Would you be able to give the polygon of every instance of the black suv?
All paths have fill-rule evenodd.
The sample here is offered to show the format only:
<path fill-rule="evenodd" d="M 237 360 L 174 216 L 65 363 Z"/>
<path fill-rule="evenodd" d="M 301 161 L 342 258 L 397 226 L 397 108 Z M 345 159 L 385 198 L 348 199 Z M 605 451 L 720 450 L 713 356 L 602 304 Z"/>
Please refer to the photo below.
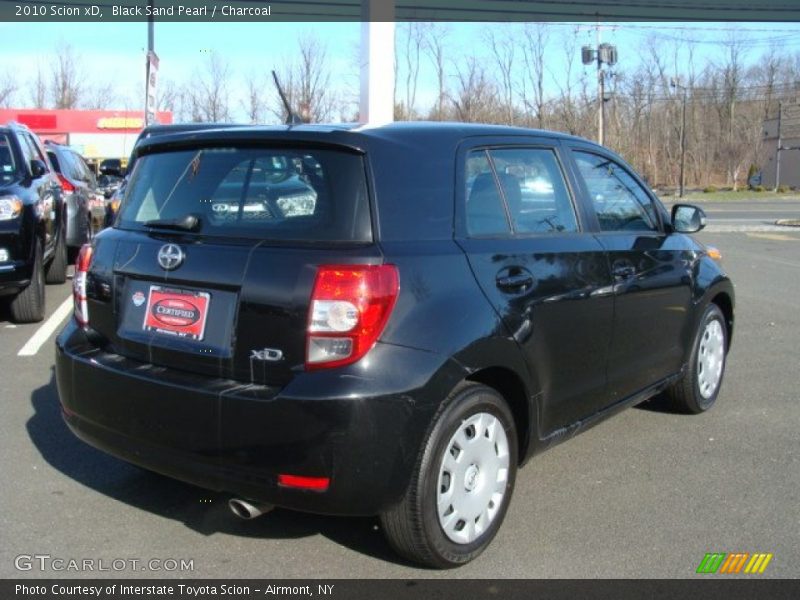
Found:
<path fill-rule="evenodd" d="M 731 282 L 703 245 L 686 235 L 704 227 L 702 210 L 679 204 L 670 213 L 617 155 L 585 140 L 543 131 L 459 124 L 397 124 L 372 128 L 314 126 L 223 129 L 155 137 L 141 143 L 118 219 L 80 255 L 75 280 L 75 317 L 57 339 L 57 379 L 65 421 L 82 440 L 124 459 L 175 478 L 236 495 L 230 506 L 239 516 L 254 517 L 273 505 L 336 515 L 378 515 L 392 546 L 412 560 L 441 568 L 461 564 L 477 556 L 496 534 L 509 504 L 519 464 L 625 407 L 665 392 L 677 410 L 700 414 L 717 399 L 733 326 L 734 297 Z"/>
<path fill-rule="evenodd" d="M 65 232 L 65 209 L 59 181 L 38 138 L 25 126 L 11 123 L 0 127 L 0 298 L 10 301 L 11 317 L 18 322 L 35 322 L 43 319 L 45 307 L 45 283 L 63 283 L 66 279 L 67 254 Z"/>

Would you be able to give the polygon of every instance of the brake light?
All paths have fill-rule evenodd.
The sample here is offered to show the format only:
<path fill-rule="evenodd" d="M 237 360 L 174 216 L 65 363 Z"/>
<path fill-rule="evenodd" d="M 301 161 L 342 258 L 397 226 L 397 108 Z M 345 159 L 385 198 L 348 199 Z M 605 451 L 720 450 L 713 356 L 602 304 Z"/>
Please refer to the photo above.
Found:
<path fill-rule="evenodd" d="M 370 350 L 384 329 L 395 303 L 399 290 L 399 275 L 395 265 L 325 265 L 319 267 L 313 291 L 309 310 L 306 361 L 306 369 L 332 368 L 356 362 Z"/>
<path fill-rule="evenodd" d="M 87 275 L 92 259 L 93 249 L 91 245 L 85 244 L 81 248 L 75 264 L 75 272 L 73 278 L 73 288 L 74 316 L 77 323 L 82 327 L 87 327 L 89 320 L 87 298 L 86 294 L 87 280 Z"/>
<path fill-rule="evenodd" d="M 58 173 L 57 176 L 61 187 L 63 192 L 67 193 L 71 193 L 75 191 L 75 187 L 69 180 L 65 178 L 62 174 Z"/>

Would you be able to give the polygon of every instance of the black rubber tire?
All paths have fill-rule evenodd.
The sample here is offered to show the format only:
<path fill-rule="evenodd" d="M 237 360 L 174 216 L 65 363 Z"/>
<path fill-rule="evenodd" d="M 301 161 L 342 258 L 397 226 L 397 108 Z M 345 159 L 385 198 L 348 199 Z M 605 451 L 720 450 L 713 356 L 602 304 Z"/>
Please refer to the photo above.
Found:
<path fill-rule="evenodd" d="M 65 282 L 67 278 L 67 252 L 66 243 L 63 235 L 59 237 L 53 257 L 46 270 L 46 283 L 51 284 L 60 284 Z"/>
<path fill-rule="evenodd" d="M 486 549 L 500 528 L 511 499 L 517 470 L 518 454 L 517 434 L 513 417 L 507 404 L 500 394 L 492 388 L 476 383 L 464 383 L 457 387 L 440 409 L 434 420 L 428 438 L 420 452 L 410 483 L 404 497 L 399 503 L 380 515 L 381 524 L 388 541 L 398 554 L 413 562 L 426 566 L 438 568 L 450 568 L 462 565 L 474 559 Z M 485 532 L 472 543 L 463 545 L 454 543 L 446 536 L 439 523 L 436 508 L 436 487 L 442 456 L 452 436 L 463 421 L 480 412 L 487 412 L 498 418 L 504 427 L 508 441 L 510 457 L 506 491 L 500 510 Z"/>
<path fill-rule="evenodd" d="M 41 247 L 37 241 L 31 283 L 16 296 L 11 301 L 9 306 L 13 320 L 18 323 L 31 323 L 43 320 L 45 312 L 45 280 Z"/>
<path fill-rule="evenodd" d="M 666 390 L 665 395 L 672 409 L 678 412 L 689 414 L 699 414 L 707 411 L 714 405 L 722 385 L 727 360 L 728 340 L 728 333 L 725 318 L 719 307 L 713 303 L 708 306 L 699 322 L 695 336 L 687 370 L 682 379 L 676 382 Z M 723 347 L 724 347 L 722 371 L 715 392 L 708 398 L 703 397 L 700 391 L 698 380 L 698 358 L 703 334 L 707 325 L 712 320 L 718 320 L 722 328 L 724 339 Z"/>

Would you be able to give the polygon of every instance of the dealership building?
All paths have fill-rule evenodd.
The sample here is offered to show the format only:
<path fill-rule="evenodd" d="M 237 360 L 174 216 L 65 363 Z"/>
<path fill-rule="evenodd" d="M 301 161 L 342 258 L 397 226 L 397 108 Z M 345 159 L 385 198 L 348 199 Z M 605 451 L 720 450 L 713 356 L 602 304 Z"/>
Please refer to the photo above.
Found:
<path fill-rule="evenodd" d="M 138 135 L 144 126 L 144 111 L 74 110 L 13 109 L 0 109 L 0 124 L 13 121 L 26 125 L 43 140 L 50 140 L 70 146 L 92 163 L 107 158 L 127 159 Z M 172 123 L 172 112 L 158 112 L 157 122 L 167 124 Z"/>

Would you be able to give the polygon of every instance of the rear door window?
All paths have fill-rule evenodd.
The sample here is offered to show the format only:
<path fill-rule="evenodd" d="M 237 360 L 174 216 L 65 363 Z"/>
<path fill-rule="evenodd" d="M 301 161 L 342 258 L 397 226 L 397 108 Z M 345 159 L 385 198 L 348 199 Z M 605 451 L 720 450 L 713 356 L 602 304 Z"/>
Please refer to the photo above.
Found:
<path fill-rule="evenodd" d="M 192 214 L 200 220 L 199 233 L 203 235 L 301 241 L 368 242 L 372 240 L 370 216 L 364 162 L 360 155 L 344 151 L 317 149 L 206 147 L 197 149 L 143 155 L 136 161 L 117 226 L 121 228 L 147 228 L 148 221 L 178 219 Z"/>
<path fill-rule="evenodd" d="M 8 183 L 14 180 L 16 176 L 17 167 L 14 158 L 14 154 L 8 136 L 4 134 L 0 134 L 0 180 L 4 183 Z"/>
<path fill-rule="evenodd" d="M 516 234 L 539 233 L 576 232 L 579 227 L 564 178 L 554 152 L 550 149 L 536 148 L 509 148 L 489 150 L 493 161 L 508 207 Z"/>

